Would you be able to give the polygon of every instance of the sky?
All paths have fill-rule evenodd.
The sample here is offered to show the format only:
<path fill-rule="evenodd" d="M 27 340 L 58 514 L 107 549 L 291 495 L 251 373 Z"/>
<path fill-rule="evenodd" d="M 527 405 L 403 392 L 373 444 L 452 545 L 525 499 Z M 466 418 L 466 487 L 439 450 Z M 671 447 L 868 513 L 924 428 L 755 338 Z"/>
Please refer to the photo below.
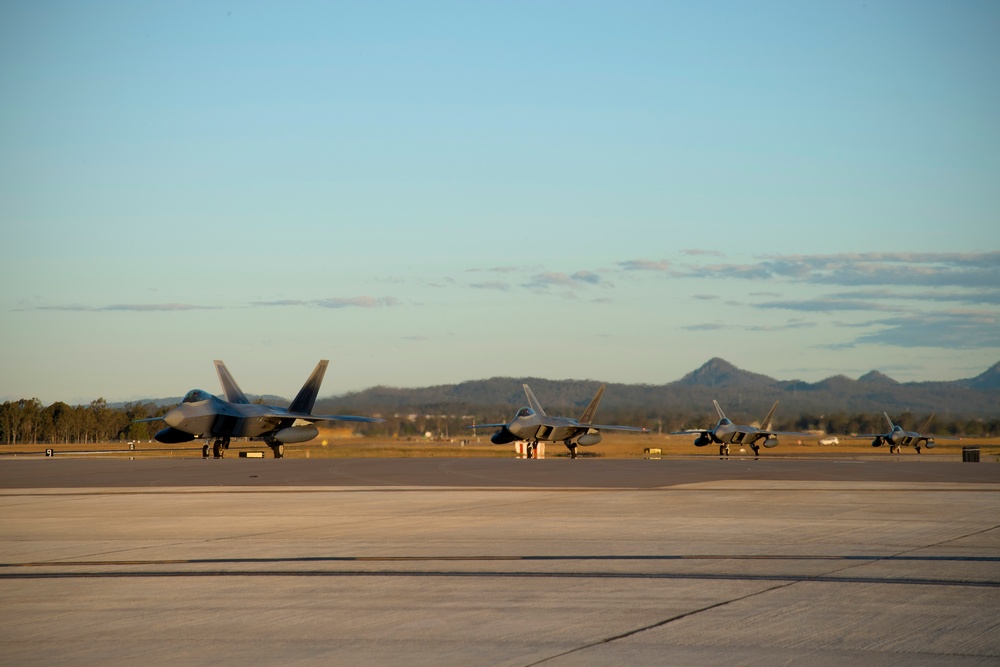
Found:
<path fill-rule="evenodd" d="M 321 396 L 381 385 L 417 387 L 504 375 L 659 384 L 674 381 L 713 357 L 780 379 L 817 380 L 876 369 L 898 380 L 951 380 L 976 376 L 1000 359 L 1000 6 L 990 1 L 736 2 L 26 2 L 10 0 L 0 9 L 0 400 L 36 397 L 46 404 L 177 396 L 194 387 L 219 392 L 212 360 L 223 359 L 245 392 L 293 396 L 320 358 L 331 361 Z"/>

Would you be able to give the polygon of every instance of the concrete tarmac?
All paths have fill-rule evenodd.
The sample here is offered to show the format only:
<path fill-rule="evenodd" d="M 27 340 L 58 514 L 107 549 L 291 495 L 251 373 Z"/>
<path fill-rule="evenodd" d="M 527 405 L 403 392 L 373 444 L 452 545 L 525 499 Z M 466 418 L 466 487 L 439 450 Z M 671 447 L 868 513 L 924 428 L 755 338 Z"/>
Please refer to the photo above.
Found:
<path fill-rule="evenodd" d="M 6 664 L 266 664 L 583 666 L 619 664 L 638 665 L 995 665 L 1000 663 L 1000 469 L 995 465 L 906 460 L 890 463 L 762 460 L 657 460 L 653 461 L 456 459 L 260 460 L 135 460 L 68 459 L 0 461 L 0 658 Z"/>

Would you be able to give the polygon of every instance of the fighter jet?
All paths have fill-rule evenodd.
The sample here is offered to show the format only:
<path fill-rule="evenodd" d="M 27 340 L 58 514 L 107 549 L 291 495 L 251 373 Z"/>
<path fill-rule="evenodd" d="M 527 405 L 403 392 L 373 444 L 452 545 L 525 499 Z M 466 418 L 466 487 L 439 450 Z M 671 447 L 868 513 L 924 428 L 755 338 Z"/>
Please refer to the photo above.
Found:
<path fill-rule="evenodd" d="M 212 449 L 215 458 L 223 458 L 232 437 L 247 437 L 252 440 L 261 440 L 271 448 L 275 458 L 283 458 L 284 444 L 305 442 L 316 437 L 319 433 L 314 423 L 332 421 L 365 422 L 381 422 L 383 419 L 345 415 L 311 415 L 328 363 L 327 359 L 321 360 L 291 403 L 288 408 L 255 404 L 250 402 L 222 361 L 216 360 L 215 365 L 225 397 L 225 401 L 201 389 L 190 390 L 178 405 L 159 418 L 140 420 L 149 422 L 162 420 L 168 425 L 154 436 L 158 442 L 173 444 L 192 441 L 198 438 L 215 439 Z M 202 451 L 205 458 L 209 456 L 209 445 L 205 444 Z"/>
<path fill-rule="evenodd" d="M 720 456 L 729 456 L 729 445 L 748 445 L 753 451 L 755 455 L 759 455 L 759 448 L 758 441 L 763 440 L 763 444 L 767 449 L 778 445 L 777 435 L 809 435 L 804 433 L 774 431 L 770 429 L 771 421 L 778 402 L 776 401 L 761 423 L 761 428 L 745 425 L 735 425 L 726 416 L 717 401 L 712 400 L 719 417 L 719 421 L 713 429 L 690 429 L 676 432 L 672 434 L 700 434 L 693 443 L 698 447 L 702 447 L 712 443 L 720 444 Z"/>
<path fill-rule="evenodd" d="M 958 439 L 950 437 L 933 435 L 925 433 L 935 415 L 932 413 L 922 427 L 919 432 L 906 431 L 898 425 L 894 425 L 887 413 L 882 412 L 889 426 L 889 432 L 880 434 L 860 434 L 856 437 L 873 437 L 872 446 L 879 447 L 887 442 L 890 446 L 890 453 L 899 453 L 901 446 L 913 446 L 918 455 L 921 450 L 921 442 L 925 443 L 926 448 L 930 449 L 935 447 L 935 438 L 939 437 L 943 439 Z"/>
<path fill-rule="evenodd" d="M 522 407 L 516 413 L 512 421 L 508 423 L 478 424 L 468 427 L 473 429 L 486 428 L 500 428 L 490 439 L 495 444 L 506 444 L 519 440 L 527 441 L 527 457 L 532 458 L 539 442 L 544 441 L 551 442 L 562 441 L 570 452 L 571 458 L 577 458 L 577 445 L 590 446 L 598 444 L 602 439 L 599 429 L 647 432 L 646 428 L 640 427 L 592 424 L 594 415 L 605 390 L 605 385 L 601 385 L 593 399 L 578 420 L 565 417 L 548 417 L 527 384 L 522 384 L 530 407 Z"/>

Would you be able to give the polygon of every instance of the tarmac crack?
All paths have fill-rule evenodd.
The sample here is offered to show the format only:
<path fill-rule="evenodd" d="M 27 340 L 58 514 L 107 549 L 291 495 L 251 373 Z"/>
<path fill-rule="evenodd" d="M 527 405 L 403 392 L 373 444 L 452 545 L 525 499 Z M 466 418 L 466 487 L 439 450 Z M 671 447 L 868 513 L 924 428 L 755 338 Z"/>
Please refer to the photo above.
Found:
<path fill-rule="evenodd" d="M 742 596 L 719 602 L 697 609 L 675 615 L 664 620 L 596 641 L 526 664 L 524 667 L 534 667 L 575 653 L 611 643 L 651 630 L 663 627 L 671 623 L 715 609 L 794 585 L 802 581 L 792 581 Z"/>

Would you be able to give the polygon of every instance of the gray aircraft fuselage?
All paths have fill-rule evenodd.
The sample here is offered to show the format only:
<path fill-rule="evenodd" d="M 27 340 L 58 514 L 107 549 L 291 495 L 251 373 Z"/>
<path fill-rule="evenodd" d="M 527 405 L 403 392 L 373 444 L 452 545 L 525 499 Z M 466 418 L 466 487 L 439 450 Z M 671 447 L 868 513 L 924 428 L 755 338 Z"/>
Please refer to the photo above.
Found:
<path fill-rule="evenodd" d="M 713 430 L 706 431 L 704 435 L 694 443 L 700 447 L 711 443 L 720 444 L 745 444 L 749 445 L 763 439 L 765 447 L 775 447 L 778 443 L 777 439 L 768 432 L 762 432 L 757 427 L 733 424 L 729 419 L 721 419 Z M 699 444 L 703 437 L 707 439 Z"/>
<path fill-rule="evenodd" d="M 706 429 L 690 429 L 676 432 L 672 434 L 698 434 L 694 442 L 695 446 L 702 447 L 714 443 L 720 445 L 720 455 L 728 455 L 730 445 L 747 445 L 753 450 L 755 454 L 759 454 L 759 441 L 765 448 L 772 448 L 778 445 L 778 435 L 809 435 L 796 432 L 773 431 L 770 427 L 771 421 L 778 403 L 774 403 L 765 417 L 761 422 L 762 428 L 745 425 L 737 425 L 727 418 L 718 402 L 713 399 L 713 404 L 720 419 L 714 428 Z"/>
<path fill-rule="evenodd" d="M 563 417 L 540 417 L 530 408 L 524 407 L 519 409 L 512 421 L 491 437 L 491 441 L 497 444 L 505 444 L 518 440 L 522 440 L 534 442 L 545 441 L 570 441 L 579 436 L 586 442 L 579 442 L 584 445 L 595 444 L 601 439 L 597 430 L 592 428 L 588 425 L 582 425 L 575 419 Z M 587 438 L 588 435 L 597 437 Z"/>
<path fill-rule="evenodd" d="M 904 430 L 901 426 L 893 424 L 887 413 L 883 412 L 890 429 L 887 433 L 860 434 L 856 437 L 873 437 L 872 446 L 879 447 L 889 443 L 890 451 L 894 450 L 898 452 L 900 447 L 905 446 L 913 447 L 919 455 L 922 445 L 929 449 L 935 448 L 935 438 L 940 437 L 944 439 L 955 439 L 947 436 L 938 436 L 924 432 L 929 428 L 934 416 L 933 412 L 927 419 L 920 431 L 914 432 Z"/>
<path fill-rule="evenodd" d="M 286 414 L 288 410 L 275 406 L 230 403 L 202 390 L 191 390 L 180 403 L 165 414 L 163 420 L 169 427 L 198 438 L 222 438 L 245 437 L 253 438 L 272 432 L 276 435 L 275 440 L 286 443 L 304 441 L 316 436 L 316 427 L 295 426 L 296 416 Z M 311 437 L 304 438 L 308 433 L 312 433 Z M 289 427 L 297 430 L 288 431 Z"/>
<path fill-rule="evenodd" d="M 600 429 L 645 432 L 646 428 L 627 426 L 594 424 L 593 420 L 605 389 L 605 385 L 601 385 L 594 397 L 579 419 L 548 416 L 526 383 L 521 386 L 531 407 L 521 407 L 509 423 L 473 425 L 469 428 L 500 428 L 490 437 L 493 444 L 506 444 L 521 440 L 528 442 L 528 452 L 529 458 L 537 442 L 563 442 L 569 451 L 572 458 L 576 458 L 577 447 L 595 445 L 602 441 Z"/>
<path fill-rule="evenodd" d="M 243 437 L 262 440 L 272 449 L 276 458 L 282 458 L 285 444 L 306 442 L 319 435 L 315 423 L 337 421 L 360 422 L 378 422 L 382 419 L 345 415 L 313 415 L 312 411 L 328 364 L 328 360 L 321 360 L 291 403 L 288 408 L 251 403 L 223 363 L 216 360 L 215 365 L 226 401 L 198 388 L 189 391 L 178 405 L 168 411 L 163 417 L 138 421 L 163 421 L 168 425 L 154 436 L 157 441 L 172 444 L 188 442 L 198 438 L 215 438 L 213 449 L 216 458 L 222 458 L 232 437 Z M 209 451 L 207 443 L 203 448 L 203 455 L 207 457 Z"/>

